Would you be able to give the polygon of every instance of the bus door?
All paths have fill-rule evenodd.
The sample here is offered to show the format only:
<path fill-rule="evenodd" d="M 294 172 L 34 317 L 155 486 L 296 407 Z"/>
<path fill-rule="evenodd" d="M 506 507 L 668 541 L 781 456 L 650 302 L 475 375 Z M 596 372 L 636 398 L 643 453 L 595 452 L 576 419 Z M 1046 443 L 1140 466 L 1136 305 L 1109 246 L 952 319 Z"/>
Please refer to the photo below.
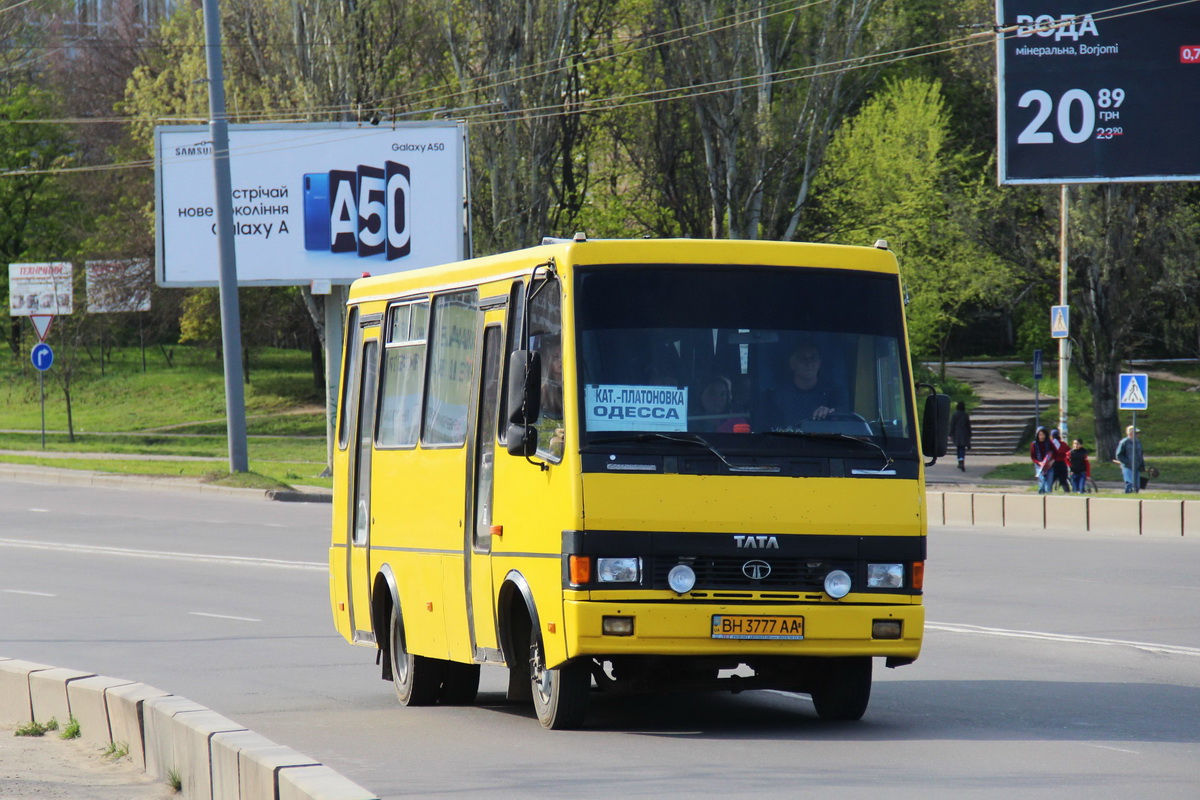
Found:
<path fill-rule="evenodd" d="M 371 475 L 378 367 L 378 340 L 370 340 L 363 343 L 361 354 L 361 382 L 357 394 L 357 407 L 350 438 L 349 479 L 348 496 L 352 503 L 350 518 L 350 542 L 347 573 L 350 620 L 354 641 L 374 641 L 371 620 L 370 587 Z"/>
<path fill-rule="evenodd" d="M 468 607 L 475 656 L 484 660 L 500 660 L 494 610 L 492 570 L 491 571 L 493 486 L 503 347 L 502 329 L 499 322 L 503 317 L 503 309 L 488 312 L 485 318 L 480 382 L 472 458 L 471 494 L 468 512 L 473 523 L 469 526 L 466 554 L 467 565 Z"/>

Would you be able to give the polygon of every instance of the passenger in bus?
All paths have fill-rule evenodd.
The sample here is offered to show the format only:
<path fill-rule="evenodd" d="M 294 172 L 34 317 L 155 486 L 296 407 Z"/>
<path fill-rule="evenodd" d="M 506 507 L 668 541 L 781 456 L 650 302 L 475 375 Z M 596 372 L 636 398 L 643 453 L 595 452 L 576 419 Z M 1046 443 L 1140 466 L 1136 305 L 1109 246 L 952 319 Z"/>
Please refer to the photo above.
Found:
<path fill-rule="evenodd" d="M 746 419 L 733 413 L 732 408 L 732 385 L 729 379 L 722 375 L 716 375 L 705 382 L 699 393 L 698 411 L 690 427 L 694 431 L 719 432 L 735 432 L 735 425 L 748 423 Z"/>
<path fill-rule="evenodd" d="M 836 412 L 849 411 L 849 403 L 845 391 L 821 375 L 822 357 L 821 351 L 813 340 L 806 338 L 800 340 L 793 349 L 787 361 L 791 379 L 773 393 L 773 410 L 771 418 L 776 426 L 797 427 L 807 420 L 824 420 Z"/>

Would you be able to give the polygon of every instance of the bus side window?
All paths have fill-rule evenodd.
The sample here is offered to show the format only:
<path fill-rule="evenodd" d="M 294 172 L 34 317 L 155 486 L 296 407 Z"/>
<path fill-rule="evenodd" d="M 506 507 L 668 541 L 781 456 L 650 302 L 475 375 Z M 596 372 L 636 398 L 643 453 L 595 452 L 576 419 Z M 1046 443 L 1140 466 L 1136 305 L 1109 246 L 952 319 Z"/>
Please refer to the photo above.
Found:
<path fill-rule="evenodd" d="M 506 325 L 506 345 L 502 361 L 504 372 L 501 381 L 501 386 L 507 386 L 509 381 L 508 368 L 511 352 L 525 348 L 526 344 L 522 339 L 523 333 L 525 286 L 521 280 L 515 280 L 511 288 L 508 305 L 508 317 Z M 499 405 L 499 419 L 504 420 L 508 419 L 507 392 L 501 391 L 498 399 Z M 500 424 L 498 432 L 501 445 L 507 445 L 507 424 Z"/>
<path fill-rule="evenodd" d="M 475 374 L 474 362 L 481 317 L 476 289 L 472 289 L 434 297 L 428 347 L 428 363 L 422 441 L 425 445 L 460 446 L 465 444 L 473 379 Z"/>
<path fill-rule="evenodd" d="M 357 378 L 361 355 L 361 329 L 358 323 L 359 310 L 357 306 L 350 309 L 344 330 L 346 331 L 342 383 L 339 395 L 339 415 L 338 448 L 343 451 L 347 448 L 350 425 L 350 416 L 355 410 L 359 382 Z"/>
<path fill-rule="evenodd" d="M 542 375 L 540 413 L 538 423 L 538 455 L 556 462 L 563 453 L 563 361 L 561 289 L 558 279 L 552 275 L 535 285 L 531 292 L 529 307 L 529 350 L 541 353 Z"/>
<path fill-rule="evenodd" d="M 381 381 L 377 444 L 383 447 L 414 447 L 420 430 L 422 388 L 426 351 L 426 326 L 428 315 L 428 301 L 392 306 L 390 323 L 388 327 Z"/>

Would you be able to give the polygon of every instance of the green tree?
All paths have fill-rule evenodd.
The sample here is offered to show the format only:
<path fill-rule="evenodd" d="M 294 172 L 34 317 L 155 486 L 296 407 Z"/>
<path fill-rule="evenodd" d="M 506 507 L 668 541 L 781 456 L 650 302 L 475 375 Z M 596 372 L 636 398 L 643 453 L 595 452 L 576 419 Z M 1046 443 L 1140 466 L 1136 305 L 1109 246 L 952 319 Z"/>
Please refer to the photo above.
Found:
<path fill-rule="evenodd" d="M 884 238 L 900 258 L 902 279 L 911 301 L 906 309 L 913 352 L 921 356 L 939 355 L 943 360 L 951 331 L 964 323 L 964 312 L 970 305 L 991 298 L 1003 282 L 1003 269 L 996 258 L 973 243 L 964 233 L 962 219 L 969 214 L 981 189 L 980 179 L 963 177 L 976 174 L 978 161 L 952 149 L 950 137 L 950 121 L 939 81 L 921 78 L 892 80 L 839 130 L 830 145 L 816 183 L 820 219 L 826 240 L 865 243 Z"/>

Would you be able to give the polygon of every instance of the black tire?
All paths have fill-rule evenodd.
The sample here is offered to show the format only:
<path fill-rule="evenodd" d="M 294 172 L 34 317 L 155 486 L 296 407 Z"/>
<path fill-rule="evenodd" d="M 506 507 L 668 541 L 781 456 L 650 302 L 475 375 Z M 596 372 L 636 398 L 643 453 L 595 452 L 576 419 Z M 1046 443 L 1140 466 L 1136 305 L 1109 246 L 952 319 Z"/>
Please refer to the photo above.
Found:
<path fill-rule="evenodd" d="M 451 661 L 445 662 L 443 681 L 439 697 L 440 702 L 447 705 L 468 705 L 473 704 L 478 692 L 480 677 L 480 666 L 476 664 L 469 664 Z"/>
<path fill-rule="evenodd" d="M 827 721 L 853 721 L 861 719 L 869 703 L 872 678 L 872 657 L 840 657 L 821 660 L 818 673 L 814 679 L 810 694 L 819 717 Z"/>
<path fill-rule="evenodd" d="M 410 654 L 405 648 L 404 630 L 399 606 L 393 606 L 391 611 L 389 647 L 394 687 L 398 701 L 405 706 L 427 706 L 437 702 L 442 688 L 447 662 L 441 660 Z"/>
<path fill-rule="evenodd" d="M 530 678 L 535 711 L 542 726 L 552 731 L 579 728 L 585 719 L 590 692 L 591 674 L 589 663 L 585 661 L 571 662 L 554 669 L 546 669 L 540 637 L 537 630 L 532 630 L 529 648 Z"/>

